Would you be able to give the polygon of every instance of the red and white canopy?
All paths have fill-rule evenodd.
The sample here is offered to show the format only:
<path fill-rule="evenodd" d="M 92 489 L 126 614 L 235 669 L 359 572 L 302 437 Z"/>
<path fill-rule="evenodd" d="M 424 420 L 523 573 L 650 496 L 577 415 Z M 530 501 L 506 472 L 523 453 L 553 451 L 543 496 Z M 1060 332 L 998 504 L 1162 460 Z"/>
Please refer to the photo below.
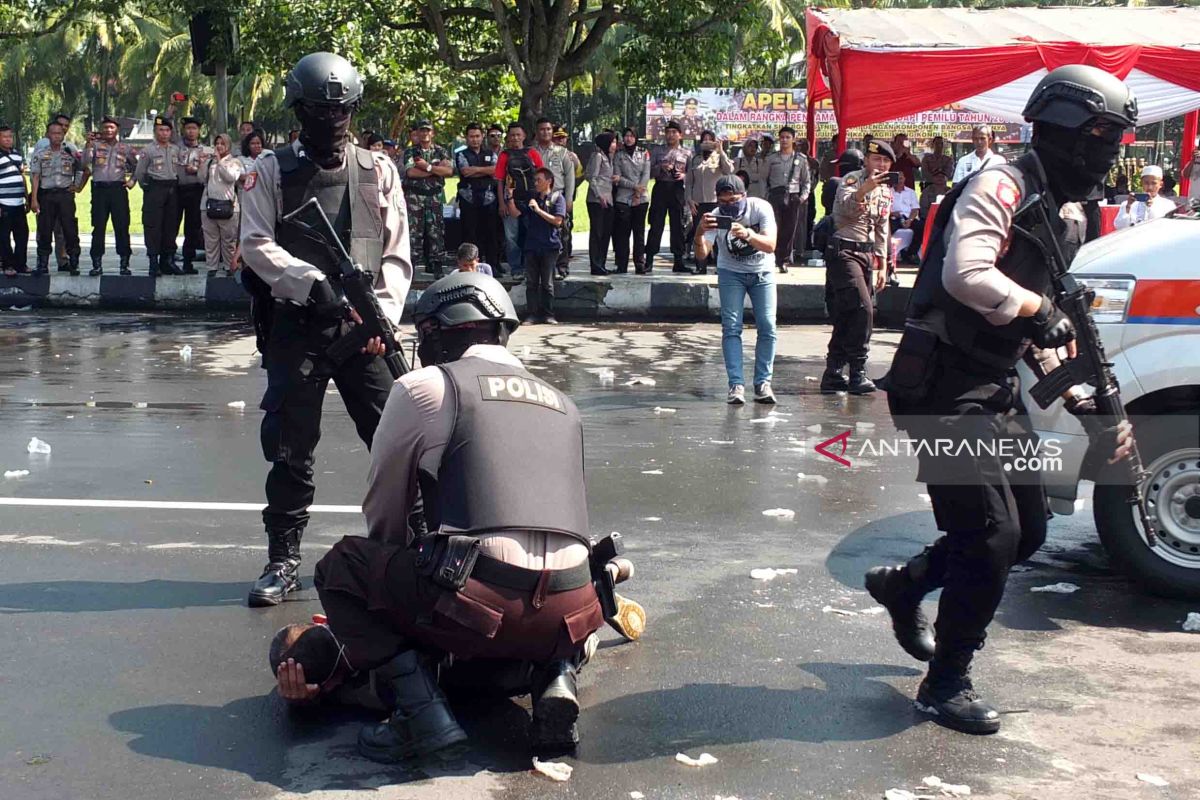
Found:
<path fill-rule="evenodd" d="M 809 10 L 806 15 L 809 107 L 831 97 L 841 130 L 897 118 L 952 103 L 1021 121 L 1021 111 L 1034 86 L 1047 71 L 1066 64 L 1082 63 L 1102 68 L 1127 82 L 1138 100 L 1140 125 L 1155 122 L 1200 108 L 1200 8 L 1061 8 L 877 10 Z"/>

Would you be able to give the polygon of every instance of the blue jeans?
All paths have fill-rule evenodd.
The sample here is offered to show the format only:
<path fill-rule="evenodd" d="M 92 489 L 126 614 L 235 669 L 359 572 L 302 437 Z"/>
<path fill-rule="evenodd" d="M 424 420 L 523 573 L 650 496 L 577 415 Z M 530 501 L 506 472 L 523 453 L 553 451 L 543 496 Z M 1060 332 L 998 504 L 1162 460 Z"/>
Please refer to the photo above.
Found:
<path fill-rule="evenodd" d="M 717 268 L 722 330 L 722 349 L 730 387 L 744 385 L 742 332 L 745 297 L 749 295 L 754 314 L 757 333 L 755 349 L 754 386 L 771 380 L 776 346 L 776 314 L 777 296 L 774 272 L 771 268 L 755 273 L 743 273 Z"/>
<path fill-rule="evenodd" d="M 522 227 L 524 222 L 524 216 L 520 217 L 506 216 L 502 218 L 507 258 L 511 274 L 515 277 L 524 274 L 523 245 Z M 523 214 L 533 213 L 527 210 Z"/>

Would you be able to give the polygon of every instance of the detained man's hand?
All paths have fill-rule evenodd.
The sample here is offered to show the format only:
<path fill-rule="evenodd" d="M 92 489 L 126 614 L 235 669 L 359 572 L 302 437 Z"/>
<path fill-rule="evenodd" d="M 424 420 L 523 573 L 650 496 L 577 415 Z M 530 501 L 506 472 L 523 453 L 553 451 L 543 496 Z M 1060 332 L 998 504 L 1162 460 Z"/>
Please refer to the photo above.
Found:
<path fill-rule="evenodd" d="M 306 682 L 302 665 L 296 663 L 294 659 L 289 659 L 280 665 L 277 676 L 277 685 L 279 696 L 289 703 L 310 703 L 316 700 L 320 693 L 319 685 Z"/>
<path fill-rule="evenodd" d="M 1116 429 L 1116 448 L 1112 457 L 1108 459 L 1108 464 L 1114 464 L 1129 457 L 1132 453 L 1135 443 L 1131 423 L 1127 420 L 1123 420 L 1118 425 Z"/>

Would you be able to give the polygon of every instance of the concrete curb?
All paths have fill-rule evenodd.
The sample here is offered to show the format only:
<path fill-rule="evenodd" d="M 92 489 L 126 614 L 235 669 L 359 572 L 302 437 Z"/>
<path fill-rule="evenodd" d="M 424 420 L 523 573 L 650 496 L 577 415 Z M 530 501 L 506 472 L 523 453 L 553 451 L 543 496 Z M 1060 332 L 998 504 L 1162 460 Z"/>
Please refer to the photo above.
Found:
<path fill-rule="evenodd" d="M 26 275 L 0 279 L 0 308 L 22 307 L 145 310 L 221 311 L 248 309 L 249 300 L 236 277 L 195 275 L 154 278 L 145 275 L 88 277 L 54 273 L 41 276 Z M 659 322 L 719 321 L 719 296 L 715 275 L 683 278 L 667 275 L 661 278 L 637 276 L 596 277 L 584 275 L 556 283 L 556 316 L 565 321 L 621 320 Z M 777 320 L 782 323 L 825 322 L 824 287 L 816 283 L 782 283 L 778 284 Z M 879 325 L 901 325 L 911 289 L 904 287 L 886 289 L 878 298 L 876 318 Z M 524 284 L 511 284 L 508 289 L 519 312 L 524 313 L 527 298 Z M 406 300 L 407 313 L 430 281 L 422 274 Z"/>

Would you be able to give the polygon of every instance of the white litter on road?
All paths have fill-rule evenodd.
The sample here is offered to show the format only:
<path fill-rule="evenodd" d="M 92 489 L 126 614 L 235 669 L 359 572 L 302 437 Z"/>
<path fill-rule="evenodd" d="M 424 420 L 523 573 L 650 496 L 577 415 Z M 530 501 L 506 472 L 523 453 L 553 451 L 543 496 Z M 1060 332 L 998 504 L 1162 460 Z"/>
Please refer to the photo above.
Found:
<path fill-rule="evenodd" d="M 565 782 L 569 780 L 572 774 L 574 767 L 565 763 L 548 761 L 544 762 L 535 757 L 532 762 L 533 770 L 557 782 Z"/>
<path fill-rule="evenodd" d="M 143 401 L 139 401 L 134 403 L 134 407 L 139 409 L 143 409 L 148 408 L 148 403 Z"/>
<path fill-rule="evenodd" d="M 707 752 L 701 754 L 698 758 L 693 758 L 683 753 L 677 753 L 675 759 L 682 764 L 694 767 L 701 767 L 713 764 L 718 763 L 718 759 Z"/>
<path fill-rule="evenodd" d="M 4 472 L 4 478 L 6 479 L 24 477 L 30 474 L 30 470 L 9 470 Z"/>
<path fill-rule="evenodd" d="M 804 376 L 804 380 L 807 382 L 818 382 L 819 379 L 815 376 Z"/>
<path fill-rule="evenodd" d="M 750 578 L 762 581 L 769 581 L 781 575 L 794 574 L 798 574 L 798 569 L 794 568 L 755 568 L 750 571 Z"/>
<path fill-rule="evenodd" d="M 31 454 L 51 454 L 51 446 L 46 442 L 41 440 L 36 437 L 32 437 L 27 446 L 27 452 Z"/>
<path fill-rule="evenodd" d="M 917 795 L 905 789 L 892 788 L 885 791 L 884 796 L 885 800 L 934 800 L 933 795 Z"/>
<path fill-rule="evenodd" d="M 1046 593 L 1069 594 L 1073 593 L 1079 590 L 1079 586 L 1072 583 L 1063 582 L 1037 587 L 1032 587 L 1030 591 L 1038 593 Z"/>
<path fill-rule="evenodd" d="M 179 356 L 184 360 L 191 360 L 193 352 L 191 345 L 185 345 L 179 349 Z"/>
<path fill-rule="evenodd" d="M 32 305 L 27 305 L 25 306 L 14 306 L 10 307 L 10 311 L 23 312 L 32 310 Z"/>
<path fill-rule="evenodd" d="M 784 508 L 774 508 L 765 510 L 762 513 L 763 516 L 778 518 L 782 520 L 793 520 L 795 517 L 795 510 Z"/>
<path fill-rule="evenodd" d="M 822 424 L 811 425 L 806 427 L 805 430 L 811 432 L 816 433 L 820 433 L 822 430 Z"/>
<path fill-rule="evenodd" d="M 1136 776 L 1138 780 L 1157 787 L 1165 787 L 1170 785 L 1168 781 L 1159 776 L 1145 773 L 1137 773 Z"/>
<path fill-rule="evenodd" d="M 642 518 L 642 521 L 653 522 L 662 521 L 662 517 L 652 516 Z"/>
<path fill-rule="evenodd" d="M 937 776 L 928 776 L 923 779 L 923 784 L 928 787 L 933 788 L 937 788 L 943 795 L 955 797 L 964 797 L 972 795 L 970 787 L 966 785 L 950 784 L 943 781 Z"/>
<path fill-rule="evenodd" d="M 713 444 L 722 445 L 728 445 L 735 444 L 735 442 L 731 440 L 711 440 L 710 438 L 709 442 Z"/>
<path fill-rule="evenodd" d="M 783 420 L 775 416 L 767 416 L 752 419 L 750 424 L 768 425 L 772 426 Z"/>
<path fill-rule="evenodd" d="M 857 430 L 873 430 L 875 427 L 875 423 L 867 422 L 857 422 L 855 426 Z"/>
<path fill-rule="evenodd" d="M 1183 624 L 1182 629 L 1187 632 L 1200 632 L 1200 612 L 1189 612 Z"/>
<path fill-rule="evenodd" d="M 862 615 L 876 615 L 884 613 L 887 610 L 881 606 L 874 606 L 857 612 Z"/>
<path fill-rule="evenodd" d="M 631 800 L 644 800 L 645 795 L 639 791 L 631 791 L 629 794 Z"/>
<path fill-rule="evenodd" d="M 655 407 L 653 412 L 657 415 L 671 415 L 677 413 L 677 409 L 665 407 Z"/>
<path fill-rule="evenodd" d="M 926 503 L 930 503 L 930 496 L 926 493 L 919 493 L 918 496 L 922 501 Z"/>
<path fill-rule="evenodd" d="M 656 380 L 650 377 L 636 376 L 624 384 L 626 386 L 633 386 L 642 385 L 651 387 L 656 386 Z"/>
<path fill-rule="evenodd" d="M 227 403 L 227 407 L 241 410 L 246 407 L 246 401 L 238 400 Z"/>
<path fill-rule="evenodd" d="M 800 482 L 810 482 L 815 483 L 819 486 L 823 486 L 827 484 L 829 479 L 827 477 L 819 475 L 808 475 L 804 473 L 798 473 L 797 477 Z"/>
<path fill-rule="evenodd" d="M 822 608 L 822 613 L 830 613 L 842 616 L 855 616 L 858 612 L 851 610 L 838 608 L 827 605 Z"/>
<path fill-rule="evenodd" d="M 643 470 L 641 474 L 650 475 L 661 475 L 663 474 L 662 470 Z"/>

